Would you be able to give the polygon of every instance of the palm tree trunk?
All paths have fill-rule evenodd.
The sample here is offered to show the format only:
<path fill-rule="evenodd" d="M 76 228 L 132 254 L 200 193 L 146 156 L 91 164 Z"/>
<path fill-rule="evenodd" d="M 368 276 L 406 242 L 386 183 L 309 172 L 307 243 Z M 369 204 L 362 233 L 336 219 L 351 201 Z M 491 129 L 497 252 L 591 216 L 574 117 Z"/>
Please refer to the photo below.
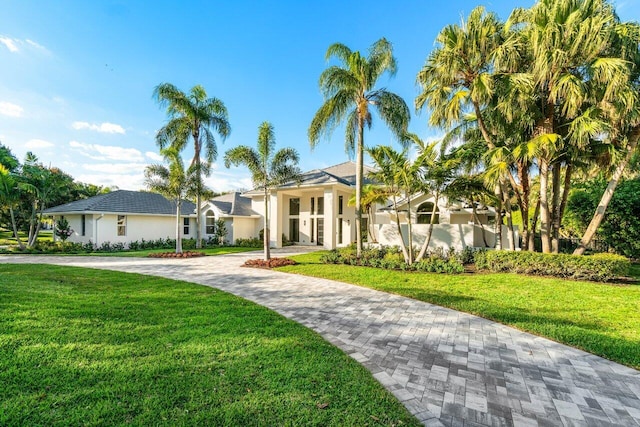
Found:
<path fill-rule="evenodd" d="M 539 161 L 540 177 L 540 193 L 539 197 L 540 203 L 540 220 L 541 228 L 542 250 L 543 253 L 551 253 L 550 238 L 550 229 L 549 225 L 550 219 L 548 199 L 548 191 L 549 165 L 547 159 L 541 157 Z"/>
<path fill-rule="evenodd" d="M 439 197 L 439 192 L 437 191 L 435 195 L 434 205 L 432 211 L 429 226 L 425 240 L 417 257 L 416 258 L 416 262 L 419 262 L 425 255 L 429 245 L 432 235 L 433 227 L 435 220 L 435 216 L 437 209 Z"/>
<path fill-rule="evenodd" d="M 198 184 L 198 192 L 196 196 L 196 248 L 199 249 L 202 247 L 201 229 L 200 225 L 201 221 L 200 222 L 201 200 L 202 178 L 199 174 L 198 179 L 199 183 Z"/>
<path fill-rule="evenodd" d="M 9 206 L 10 215 L 11 219 L 14 236 L 18 245 L 21 250 L 25 249 L 25 247 L 23 243 L 19 237 L 15 217 L 14 211 L 12 206 Z"/>
<path fill-rule="evenodd" d="M 362 199 L 363 172 L 364 128 L 363 118 L 359 117 L 358 120 L 358 136 L 356 158 L 356 202 L 355 206 L 356 220 L 356 246 L 357 250 L 356 255 L 359 260 L 362 255 L 362 235 L 361 231 L 362 213 L 361 206 L 362 208 Z"/>
<path fill-rule="evenodd" d="M 534 213 L 531 220 L 531 224 L 529 236 L 527 244 L 528 244 L 528 250 L 534 252 L 535 250 L 535 232 L 539 215 L 540 207 L 540 200 L 538 199 L 535 206 Z"/>
<path fill-rule="evenodd" d="M 496 211 L 497 216 L 496 219 L 496 227 L 495 231 L 496 237 L 495 243 L 494 245 L 496 249 L 501 250 L 503 249 L 502 240 L 502 226 L 503 218 L 502 214 L 503 206 L 503 198 L 501 189 L 499 185 L 495 188 L 495 194 L 498 205 Z"/>
<path fill-rule="evenodd" d="M 400 246 L 402 250 L 405 261 L 407 264 L 409 261 L 409 255 L 405 244 L 400 221 L 399 217 L 399 213 L 397 207 L 397 200 L 395 194 L 393 197 L 393 204 L 395 213 L 396 221 L 397 228 L 400 239 Z"/>
<path fill-rule="evenodd" d="M 522 191 L 518 201 L 522 219 L 522 241 L 521 250 L 528 250 L 528 245 L 530 232 L 529 225 L 529 203 L 530 191 L 528 171 L 528 165 L 518 162 L 517 166 L 518 168 L 518 175 Z"/>
<path fill-rule="evenodd" d="M 597 207 L 593 217 L 583 236 L 579 245 L 572 254 L 576 255 L 583 255 L 587 247 L 593 238 L 604 217 L 607 208 L 614 194 L 614 192 L 627 166 L 631 159 L 637 146 L 640 135 L 640 126 L 633 130 L 626 148 L 627 152 L 624 159 L 617 166 L 612 177 L 609 181 L 604 193 Z"/>
<path fill-rule="evenodd" d="M 183 251 L 182 246 L 181 223 L 181 203 L 180 199 L 177 199 L 176 206 L 176 253 L 180 255 Z"/>
<path fill-rule="evenodd" d="M 573 168 L 571 164 L 567 164 L 564 177 L 564 182 L 563 186 L 562 195 L 559 208 L 559 213 L 558 217 L 559 227 L 561 227 L 568 199 L 570 189 L 571 185 L 571 179 L 573 171 Z"/>
<path fill-rule="evenodd" d="M 412 225 L 411 210 L 410 195 L 407 199 L 408 219 L 408 250 L 409 260 L 408 265 L 412 265 L 414 261 L 414 250 L 413 246 Z"/>
<path fill-rule="evenodd" d="M 265 183 L 264 200 L 264 207 L 265 211 L 264 218 L 263 237 L 264 255 L 265 260 L 270 260 L 270 243 L 269 220 L 269 216 L 268 195 L 268 191 Z"/>
<path fill-rule="evenodd" d="M 550 223 L 551 231 L 551 249 L 553 253 L 559 253 L 559 247 L 560 211 L 560 204 L 561 196 L 560 198 L 561 186 L 561 164 L 559 162 L 552 166 L 552 190 L 551 213 L 551 219 Z"/>
<path fill-rule="evenodd" d="M 483 241 L 485 247 L 489 247 L 486 237 L 486 231 L 483 225 L 478 216 L 476 206 L 473 197 L 471 197 L 472 211 L 474 222 L 480 225 Z"/>

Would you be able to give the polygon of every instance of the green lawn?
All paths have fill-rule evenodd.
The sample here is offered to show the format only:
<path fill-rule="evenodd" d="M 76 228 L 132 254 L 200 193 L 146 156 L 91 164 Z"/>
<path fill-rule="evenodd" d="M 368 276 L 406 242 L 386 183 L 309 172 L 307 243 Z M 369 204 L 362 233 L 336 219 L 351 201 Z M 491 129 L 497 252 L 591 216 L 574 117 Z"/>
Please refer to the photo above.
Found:
<path fill-rule="evenodd" d="M 16 245 L 17 243 L 11 230 L 0 229 L 0 245 Z M 41 230 L 38 236 L 38 241 L 53 241 L 53 234 L 52 230 Z M 23 243 L 26 243 L 27 237 L 27 233 L 19 231 L 18 234 Z"/>
<path fill-rule="evenodd" d="M 613 285 L 509 274 L 471 274 L 453 275 L 391 271 L 371 268 L 342 265 L 326 265 L 319 262 L 320 252 L 291 257 L 301 264 L 278 269 L 288 272 L 343 281 L 424 301 L 474 314 L 571 345 L 633 367 L 640 369 L 640 285 Z M 640 280 L 640 267 L 636 264 L 633 268 L 633 273 Z"/>
<path fill-rule="evenodd" d="M 290 425 L 416 425 L 420 425 L 363 367 L 311 331 L 267 309 L 228 294 L 203 286 L 147 276 L 52 265 L 0 265 L 0 426 L 44 425 Z"/>

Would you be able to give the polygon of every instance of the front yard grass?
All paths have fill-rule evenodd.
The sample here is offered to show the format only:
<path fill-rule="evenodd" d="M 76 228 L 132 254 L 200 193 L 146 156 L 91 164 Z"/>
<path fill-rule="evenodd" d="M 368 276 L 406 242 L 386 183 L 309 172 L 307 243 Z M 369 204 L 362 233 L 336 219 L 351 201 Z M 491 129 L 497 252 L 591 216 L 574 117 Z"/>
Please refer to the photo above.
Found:
<path fill-rule="evenodd" d="M 13 231 L 0 228 L 0 245 L 17 245 L 17 242 L 13 235 Z M 38 235 L 38 241 L 53 241 L 53 230 L 41 230 Z M 26 232 L 19 231 L 18 234 L 22 242 L 26 244 L 26 241 L 28 236 Z"/>
<path fill-rule="evenodd" d="M 0 426 L 36 425 L 290 425 L 419 425 L 418 421 L 360 365 L 313 332 L 265 308 L 214 289 L 189 283 L 141 275 L 50 265 L 0 265 Z"/>
<path fill-rule="evenodd" d="M 408 297 L 480 316 L 573 346 L 635 368 L 640 369 L 640 286 L 606 284 L 500 273 L 480 273 L 453 275 L 394 271 L 345 265 L 327 265 L 319 262 L 322 251 L 291 257 L 300 264 L 277 269 L 287 272 L 342 281 Z M 640 268 L 637 264 L 631 269 L 636 278 L 640 280 Z"/>

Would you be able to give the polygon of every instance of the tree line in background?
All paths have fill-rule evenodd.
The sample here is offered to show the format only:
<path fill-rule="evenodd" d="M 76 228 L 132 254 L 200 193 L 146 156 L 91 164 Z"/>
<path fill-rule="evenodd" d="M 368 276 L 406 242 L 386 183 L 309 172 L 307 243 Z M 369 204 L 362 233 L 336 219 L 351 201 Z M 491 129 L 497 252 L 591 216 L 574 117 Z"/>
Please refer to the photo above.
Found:
<path fill-rule="evenodd" d="M 43 212 L 46 208 L 94 196 L 111 190 L 105 187 L 77 182 L 69 175 L 57 168 L 43 165 L 33 153 L 29 152 L 22 163 L 16 158 L 8 148 L 0 143 L 0 226 L 11 230 L 20 248 L 32 247 L 36 244 L 39 233 L 43 225 Z M 21 232 L 26 234 L 25 240 L 21 240 Z"/>
<path fill-rule="evenodd" d="M 372 44 L 366 56 L 338 42 L 327 49 L 326 59 L 338 62 L 323 71 L 318 82 L 325 100 L 309 124 L 308 137 L 312 148 L 341 125 L 344 129 L 346 153 L 356 156 L 356 218 L 357 256 L 361 254 L 363 238 L 362 217 L 376 201 L 403 198 L 424 192 L 436 198 L 426 241 L 416 255 L 411 243 L 402 251 L 409 265 L 424 256 L 434 222 L 438 199 L 442 196 L 467 202 L 474 210 L 481 205 L 496 205 L 499 221 L 513 234 L 516 222 L 522 229 L 522 250 L 534 250 L 537 233 L 544 253 L 560 251 L 560 237 L 570 231 L 582 237 L 574 253 L 582 255 L 600 227 L 620 182 L 638 176 L 638 140 L 640 136 L 640 24 L 620 21 L 611 2 L 604 0 L 538 0 L 530 9 L 515 8 L 506 21 L 479 6 L 463 22 L 445 27 L 436 38 L 436 46 L 417 75 L 420 92 L 413 103 L 417 111 L 429 112 L 429 124 L 445 131 L 443 140 L 430 144 L 409 133 L 410 110 L 402 97 L 375 85 L 384 74 L 393 76 L 398 68 L 390 42 L 383 38 Z M 155 88 L 154 97 L 167 112 L 169 120 L 156 134 L 156 141 L 169 166 L 154 165 L 146 170 L 147 186 L 180 203 L 183 198 L 195 198 L 198 211 L 208 191 L 203 182 L 218 154 L 214 133 L 226 140 L 231 130 L 225 105 L 218 98 L 209 98 L 202 86 L 194 86 L 188 94 L 166 82 Z M 227 152 L 224 163 L 248 166 L 255 185 L 265 191 L 265 205 L 272 188 L 285 178 L 292 179 L 298 174 L 298 154 L 293 149 L 283 149 L 287 156 L 274 152 L 273 127 L 266 122 L 260 127 L 257 151 L 245 146 Z M 3 205 L 12 217 L 19 203 L 26 206 L 12 223 L 36 227 L 39 213 L 57 191 L 39 181 L 65 176 L 60 170 L 46 169 L 31 158 L 19 170 L 40 191 L 20 190 L 24 198 L 6 188 L 11 188 L 15 167 L 3 167 Z M 372 126 L 375 111 L 401 144 L 401 151 L 388 146 L 366 147 L 363 133 Z M 363 187 L 364 153 L 368 153 L 378 168 L 375 178 L 382 185 Z M 190 142 L 193 146 L 193 158 L 185 169 L 180 154 Z M 197 248 L 201 243 L 199 216 L 197 220 Z M 590 204 L 576 201 L 587 191 Z M 501 244 L 502 227 L 496 227 L 498 248 Z M 265 255 L 268 259 L 268 226 L 265 232 Z M 637 204 L 631 193 L 624 198 Z M 571 221 L 565 219 L 568 208 Z"/>

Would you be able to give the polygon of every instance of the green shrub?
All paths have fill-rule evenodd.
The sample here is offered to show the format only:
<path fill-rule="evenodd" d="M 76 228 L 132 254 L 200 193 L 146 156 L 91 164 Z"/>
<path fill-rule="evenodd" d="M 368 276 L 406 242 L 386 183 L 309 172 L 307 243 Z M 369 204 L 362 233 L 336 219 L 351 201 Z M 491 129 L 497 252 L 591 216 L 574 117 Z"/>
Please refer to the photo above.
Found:
<path fill-rule="evenodd" d="M 329 264 L 344 264 L 396 270 L 417 271 L 443 273 L 460 273 L 464 271 L 464 267 L 459 260 L 460 257 L 453 251 L 445 252 L 441 249 L 428 254 L 424 259 L 419 262 L 409 265 L 405 262 L 404 257 L 399 247 L 364 248 L 360 258 L 357 257 L 356 245 L 350 245 L 345 247 L 332 250 L 320 257 L 321 262 Z"/>
<path fill-rule="evenodd" d="M 248 239 L 239 238 L 235 240 L 235 246 L 241 247 L 258 248 L 263 247 L 264 243 L 263 240 L 253 237 L 255 238 L 246 238 Z"/>
<path fill-rule="evenodd" d="M 480 251 L 475 254 L 476 267 L 494 272 L 507 272 L 536 275 L 545 275 L 565 278 L 598 281 L 610 281 L 622 276 L 628 275 L 630 267 L 630 261 L 622 256 L 610 254 L 600 254 L 585 256 L 577 256 L 566 254 L 544 254 L 535 252 L 491 251 Z"/>

